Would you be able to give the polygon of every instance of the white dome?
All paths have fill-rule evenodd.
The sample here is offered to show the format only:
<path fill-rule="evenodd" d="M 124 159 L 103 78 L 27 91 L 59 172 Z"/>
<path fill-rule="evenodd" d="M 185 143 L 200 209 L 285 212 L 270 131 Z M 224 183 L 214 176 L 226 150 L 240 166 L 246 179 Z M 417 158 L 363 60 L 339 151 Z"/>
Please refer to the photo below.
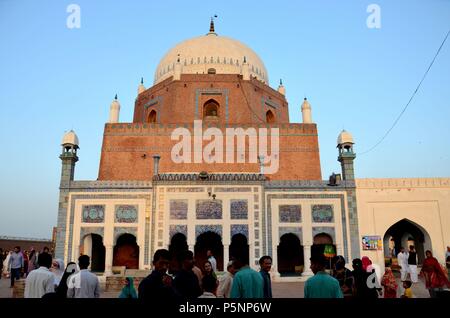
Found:
<path fill-rule="evenodd" d="M 72 145 L 79 146 L 79 141 L 77 136 L 73 130 L 70 130 L 70 131 L 64 134 L 62 141 L 62 145 L 70 144 Z"/>
<path fill-rule="evenodd" d="M 156 69 L 154 80 L 154 84 L 158 83 L 171 76 L 174 75 L 175 64 L 179 58 L 182 69 L 181 74 L 207 74 L 209 69 L 215 69 L 215 74 L 241 74 L 241 68 L 245 56 L 251 75 L 268 84 L 268 74 L 263 62 L 254 51 L 244 44 L 236 40 L 227 37 L 219 36 L 215 32 L 211 32 L 205 35 L 193 38 L 180 43 L 168 51 L 162 59 Z"/>
<path fill-rule="evenodd" d="M 354 144 L 353 138 L 351 134 L 348 132 L 344 130 L 339 134 L 337 141 L 338 146 L 339 145 L 343 144 L 348 143 Z"/>

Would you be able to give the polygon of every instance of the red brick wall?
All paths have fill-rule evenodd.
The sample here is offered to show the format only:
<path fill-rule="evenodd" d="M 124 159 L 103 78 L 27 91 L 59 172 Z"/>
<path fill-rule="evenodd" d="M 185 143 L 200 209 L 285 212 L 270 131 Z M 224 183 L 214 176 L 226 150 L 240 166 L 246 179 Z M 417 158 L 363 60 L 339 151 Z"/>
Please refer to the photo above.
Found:
<path fill-rule="evenodd" d="M 161 155 L 160 166 L 160 172 L 197 172 L 201 171 L 214 172 L 259 172 L 259 167 L 257 163 L 251 163 L 246 159 L 246 163 L 220 164 L 193 163 L 189 164 L 176 164 L 171 159 L 171 149 L 178 141 L 171 141 L 171 134 L 177 125 L 128 123 L 130 124 L 106 124 L 100 165 L 99 180 L 150 180 L 153 174 L 153 154 Z M 321 180 L 320 162 L 316 124 L 282 124 L 269 126 L 279 128 L 280 138 L 279 172 L 268 177 L 272 179 L 287 180 Z M 193 130 L 193 124 L 186 124 L 191 133 Z M 258 125 L 248 125 L 242 127 L 245 129 L 252 126 L 258 129 Z M 222 124 L 217 127 L 223 132 L 225 128 Z M 204 141 L 203 146 L 210 142 Z M 235 148 L 238 141 L 235 140 Z"/>

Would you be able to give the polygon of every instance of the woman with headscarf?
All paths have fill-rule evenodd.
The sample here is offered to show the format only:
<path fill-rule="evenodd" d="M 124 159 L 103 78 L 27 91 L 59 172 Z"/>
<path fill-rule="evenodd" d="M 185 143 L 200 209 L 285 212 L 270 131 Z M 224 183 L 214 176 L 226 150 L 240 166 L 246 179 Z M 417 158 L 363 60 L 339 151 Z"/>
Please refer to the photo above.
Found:
<path fill-rule="evenodd" d="M 131 277 L 126 277 L 125 282 L 125 286 L 123 287 L 119 296 L 119 298 L 138 298 L 137 295 L 134 285 L 133 278 Z"/>
<path fill-rule="evenodd" d="M 68 285 L 67 284 L 68 278 L 73 274 L 77 273 L 79 270 L 77 264 L 74 262 L 69 262 L 60 280 L 59 286 L 55 289 L 57 296 L 58 294 L 58 298 L 66 298 L 67 296 Z"/>
<path fill-rule="evenodd" d="M 384 298 L 397 298 L 397 291 L 398 285 L 396 281 L 395 277 L 390 267 L 386 267 L 385 272 L 381 280 L 381 284 L 384 288 Z"/>
<path fill-rule="evenodd" d="M 54 281 L 56 286 L 58 286 L 59 285 L 61 280 L 64 273 L 64 264 L 63 260 L 59 259 L 54 259 L 52 263 L 51 271 L 54 275 Z"/>
<path fill-rule="evenodd" d="M 426 287 L 429 291 L 431 299 L 437 297 L 437 292 L 442 291 L 446 287 L 450 287 L 450 283 L 446 276 L 444 271 L 439 263 L 436 258 L 434 258 L 431 251 L 427 249 L 426 253 L 426 258 L 423 263 L 421 273 L 425 278 Z"/>
<path fill-rule="evenodd" d="M 28 270 L 27 274 L 28 273 L 35 269 L 36 269 L 37 265 L 37 254 L 35 249 L 33 248 L 35 247 L 31 247 L 29 255 Z"/>

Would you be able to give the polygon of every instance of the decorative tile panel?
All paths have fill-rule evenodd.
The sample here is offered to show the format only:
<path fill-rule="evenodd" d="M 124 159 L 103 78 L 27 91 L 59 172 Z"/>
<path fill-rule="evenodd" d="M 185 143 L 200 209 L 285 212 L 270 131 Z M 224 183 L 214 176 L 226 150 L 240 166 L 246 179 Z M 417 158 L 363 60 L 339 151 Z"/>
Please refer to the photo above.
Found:
<path fill-rule="evenodd" d="M 134 223 L 138 222 L 138 206 L 136 205 L 116 205 L 115 208 L 115 222 L 118 223 Z"/>
<path fill-rule="evenodd" d="M 197 237 L 203 233 L 208 232 L 213 232 L 221 236 L 222 238 L 222 226 L 220 225 L 196 225 L 195 229 L 196 237 Z"/>
<path fill-rule="evenodd" d="M 86 235 L 93 234 L 97 234 L 101 236 L 103 239 L 104 233 L 104 228 L 102 227 L 81 227 L 80 230 L 80 239 L 81 243 L 82 241 Z"/>
<path fill-rule="evenodd" d="M 298 222 L 297 223 L 301 222 L 301 206 L 299 205 L 280 205 L 279 208 L 279 222 L 294 223 Z"/>
<path fill-rule="evenodd" d="M 290 233 L 295 234 L 299 239 L 301 243 L 303 241 L 302 234 L 302 228 L 300 227 L 279 227 L 279 238 L 280 238 L 284 235 Z"/>
<path fill-rule="evenodd" d="M 331 236 L 333 242 L 336 242 L 335 235 L 335 231 L 334 227 L 313 227 L 312 229 L 312 233 L 313 239 L 318 234 L 325 233 Z"/>
<path fill-rule="evenodd" d="M 137 228 L 135 227 L 115 227 L 114 230 L 114 242 L 117 242 L 117 240 L 121 235 L 126 234 L 130 234 L 135 236 L 137 240 Z"/>
<path fill-rule="evenodd" d="M 104 221 L 105 205 L 83 205 L 82 208 L 82 222 L 85 223 L 103 223 Z"/>
<path fill-rule="evenodd" d="M 188 207 L 188 200 L 176 199 L 178 200 L 170 200 L 170 219 L 183 220 L 187 219 Z"/>
<path fill-rule="evenodd" d="M 196 203 L 196 218 L 199 219 L 222 219 L 222 200 L 197 200 Z"/>
<path fill-rule="evenodd" d="M 330 223 L 334 222 L 333 207 L 332 205 L 312 205 L 311 209 L 312 211 L 312 222 L 319 223 Z"/>
<path fill-rule="evenodd" d="M 232 199 L 231 201 L 230 199 L 230 218 L 233 219 L 247 219 L 248 217 L 248 201 L 246 200 L 236 200 Z"/>
<path fill-rule="evenodd" d="M 249 238 L 248 231 L 248 225 L 242 224 L 239 224 L 235 225 L 231 225 L 230 234 L 230 238 L 237 234 L 241 234 L 245 235 L 247 239 Z"/>
<path fill-rule="evenodd" d="M 180 233 L 186 236 L 187 238 L 187 225 L 170 225 L 169 227 L 169 231 L 170 239 L 172 239 L 172 238 L 175 234 Z"/>

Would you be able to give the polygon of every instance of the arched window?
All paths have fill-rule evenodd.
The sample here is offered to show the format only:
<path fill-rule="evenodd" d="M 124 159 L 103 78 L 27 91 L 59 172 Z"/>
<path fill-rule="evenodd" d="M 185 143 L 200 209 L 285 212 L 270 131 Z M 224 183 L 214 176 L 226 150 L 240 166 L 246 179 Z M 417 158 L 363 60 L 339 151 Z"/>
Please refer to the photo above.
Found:
<path fill-rule="evenodd" d="M 219 112 L 219 105 L 215 100 L 211 99 L 206 102 L 203 107 L 203 117 L 214 116 L 218 116 Z"/>
<path fill-rule="evenodd" d="M 274 123 L 275 121 L 275 117 L 271 110 L 268 110 L 266 113 L 266 122 L 269 123 Z"/>
<path fill-rule="evenodd" d="M 157 121 L 157 114 L 155 110 L 151 110 L 151 111 L 148 116 L 148 123 L 156 123 Z"/>

